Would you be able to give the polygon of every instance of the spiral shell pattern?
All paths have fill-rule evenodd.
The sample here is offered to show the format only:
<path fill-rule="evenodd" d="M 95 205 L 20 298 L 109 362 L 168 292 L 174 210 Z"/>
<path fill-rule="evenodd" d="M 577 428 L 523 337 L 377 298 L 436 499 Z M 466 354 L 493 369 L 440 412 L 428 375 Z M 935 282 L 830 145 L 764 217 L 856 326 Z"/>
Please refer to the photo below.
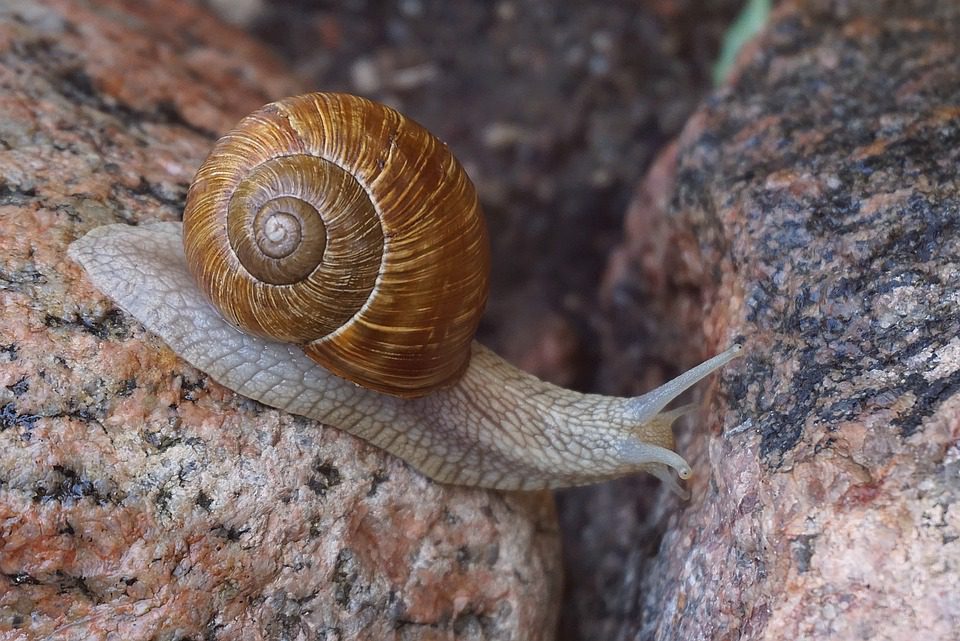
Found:
<path fill-rule="evenodd" d="M 188 265 L 201 288 L 227 321 L 255 335 L 300 344 L 310 357 L 345 379 L 396 396 L 420 396 L 455 382 L 467 365 L 472 339 L 486 300 L 489 265 L 489 244 L 475 189 L 448 148 L 418 124 L 387 107 L 353 95 L 315 93 L 274 102 L 251 114 L 216 144 L 190 187 L 184 217 L 184 244 Z"/>

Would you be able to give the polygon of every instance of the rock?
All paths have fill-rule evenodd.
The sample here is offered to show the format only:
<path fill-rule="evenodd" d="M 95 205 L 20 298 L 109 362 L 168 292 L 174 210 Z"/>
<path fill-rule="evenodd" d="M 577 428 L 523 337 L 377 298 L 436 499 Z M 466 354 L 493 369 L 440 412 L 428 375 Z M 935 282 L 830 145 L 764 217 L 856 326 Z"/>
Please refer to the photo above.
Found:
<path fill-rule="evenodd" d="M 631 517 L 638 499 L 624 494 L 593 514 L 574 555 L 604 538 L 633 541 L 583 561 L 571 582 L 602 586 L 600 593 L 582 595 L 571 611 L 583 613 L 591 602 L 607 605 L 592 621 L 605 639 L 956 639 L 960 624 L 960 482 L 960 160 L 960 12 L 954 3 L 813 0 L 784 2 L 760 41 L 744 54 L 732 84 L 709 101 L 689 123 L 682 140 L 669 221 L 676 234 L 699 238 L 703 257 L 685 271 L 702 276 L 703 304 L 657 321 L 688 326 L 693 315 L 701 315 L 708 351 L 739 336 L 746 340 L 746 356 L 725 370 L 707 398 L 697 438 L 680 450 L 694 462 L 693 498 L 677 516 L 652 522 Z M 641 536 L 658 528 L 667 528 L 655 558 L 649 559 Z M 621 279 L 641 274 L 640 258 L 627 250 L 632 260 L 618 259 Z M 601 507 L 608 495 L 594 489 L 565 499 Z M 612 291 L 629 285 L 611 276 Z M 613 567 L 621 578 L 607 583 Z M 642 246 L 635 231 L 631 247 Z"/>
<path fill-rule="evenodd" d="M 236 397 L 190 367 L 92 288 L 64 251 L 71 241 L 99 224 L 177 219 L 192 174 L 218 134 L 265 101 L 302 90 L 261 47 L 184 2 L 49 2 L 7 2 L 0 10 L 0 460 L 0 635 L 4 639 L 551 639 L 558 600 L 557 533 L 551 498 L 543 494 L 512 495 L 438 486 L 385 454 L 344 433 Z"/>

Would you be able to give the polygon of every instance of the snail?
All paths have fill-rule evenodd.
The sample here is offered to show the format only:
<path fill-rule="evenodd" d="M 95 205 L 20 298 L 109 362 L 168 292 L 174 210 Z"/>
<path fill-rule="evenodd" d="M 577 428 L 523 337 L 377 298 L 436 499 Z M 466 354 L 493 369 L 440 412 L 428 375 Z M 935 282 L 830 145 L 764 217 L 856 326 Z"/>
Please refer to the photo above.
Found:
<path fill-rule="evenodd" d="M 672 422 L 691 408 L 662 411 L 679 394 L 738 355 L 738 344 L 641 397 L 625 398 L 578 393 L 544 382 L 512 366 L 472 339 L 486 300 L 489 254 L 485 225 L 473 184 L 447 147 L 418 124 L 386 106 L 346 94 L 314 93 L 270 103 L 247 117 L 215 144 L 188 191 L 183 222 L 100 226 L 70 245 L 69 256 L 83 267 L 93 284 L 188 362 L 233 391 L 266 404 L 343 429 L 403 459 L 424 474 L 440 482 L 500 489 L 535 489 L 586 484 L 641 471 L 651 472 L 682 493 L 670 470 L 687 479 L 692 469 L 673 449 Z"/>

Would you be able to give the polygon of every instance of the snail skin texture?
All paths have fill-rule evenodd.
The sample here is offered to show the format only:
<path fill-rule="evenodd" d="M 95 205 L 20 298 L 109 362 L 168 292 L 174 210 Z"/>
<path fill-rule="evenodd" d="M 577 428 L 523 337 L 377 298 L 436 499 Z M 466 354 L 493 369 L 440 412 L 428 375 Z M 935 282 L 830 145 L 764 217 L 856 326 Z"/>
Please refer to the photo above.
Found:
<path fill-rule="evenodd" d="M 519 370 L 471 339 L 486 299 L 490 250 L 474 187 L 447 147 L 419 125 L 387 107 L 351 95 L 317 93 L 271 103 L 248 117 L 217 143 L 189 189 L 183 223 L 165 222 L 138 226 L 112 225 L 96 228 L 70 246 L 69 256 L 84 267 L 92 283 L 194 366 L 232 390 L 257 401 L 343 429 L 394 454 L 438 482 L 501 489 L 533 489 L 586 484 L 642 471 L 653 473 L 682 493 L 670 471 L 688 479 L 692 469 L 673 449 L 672 422 L 691 407 L 662 412 L 669 401 L 738 355 L 738 344 L 641 397 L 625 398 L 579 393 L 549 384 Z"/>

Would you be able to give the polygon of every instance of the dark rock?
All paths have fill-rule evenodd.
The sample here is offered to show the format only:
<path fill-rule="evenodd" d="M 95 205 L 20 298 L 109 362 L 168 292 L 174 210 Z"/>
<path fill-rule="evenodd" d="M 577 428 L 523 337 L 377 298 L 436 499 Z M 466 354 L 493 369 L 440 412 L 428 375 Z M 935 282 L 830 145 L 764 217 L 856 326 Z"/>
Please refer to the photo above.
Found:
<path fill-rule="evenodd" d="M 654 238 L 698 238 L 702 259 L 687 270 L 701 286 L 653 307 L 655 325 L 664 321 L 695 330 L 688 344 L 698 348 L 700 317 L 710 351 L 742 336 L 747 355 L 724 370 L 704 409 L 705 425 L 684 452 L 696 462 L 691 501 L 676 518 L 658 522 L 666 531 L 651 561 L 648 541 L 637 540 L 658 527 L 630 515 L 639 499 L 626 496 L 590 516 L 635 544 L 622 546 L 583 564 L 571 583 L 601 586 L 601 594 L 580 595 L 578 613 L 597 601 L 610 606 L 592 617 L 607 639 L 954 639 L 959 628 L 960 524 L 956 503 L 960 498 L 960 187 L 960 8 L 952 2 L 821 1 L 784 3 L 761 40 L 742 57 L 734 81 L 705 105 L 684 132 L 669 219 L 654 223 Z M 635 230 L 611 289 L 625 288 L 644 271 L 663 281 L 683 282 L 668 254 L 659 269 L 631 250 L 643 245 Z M 681 367 L 702 356 L 696 348 L 671 362 Z M 585 506 L 605 491 L 565 499 Z M 582 539 L 569 554 L 595 546 L 592 539 Z M 667 245 L 682 254 L 690 240 Z"/>

